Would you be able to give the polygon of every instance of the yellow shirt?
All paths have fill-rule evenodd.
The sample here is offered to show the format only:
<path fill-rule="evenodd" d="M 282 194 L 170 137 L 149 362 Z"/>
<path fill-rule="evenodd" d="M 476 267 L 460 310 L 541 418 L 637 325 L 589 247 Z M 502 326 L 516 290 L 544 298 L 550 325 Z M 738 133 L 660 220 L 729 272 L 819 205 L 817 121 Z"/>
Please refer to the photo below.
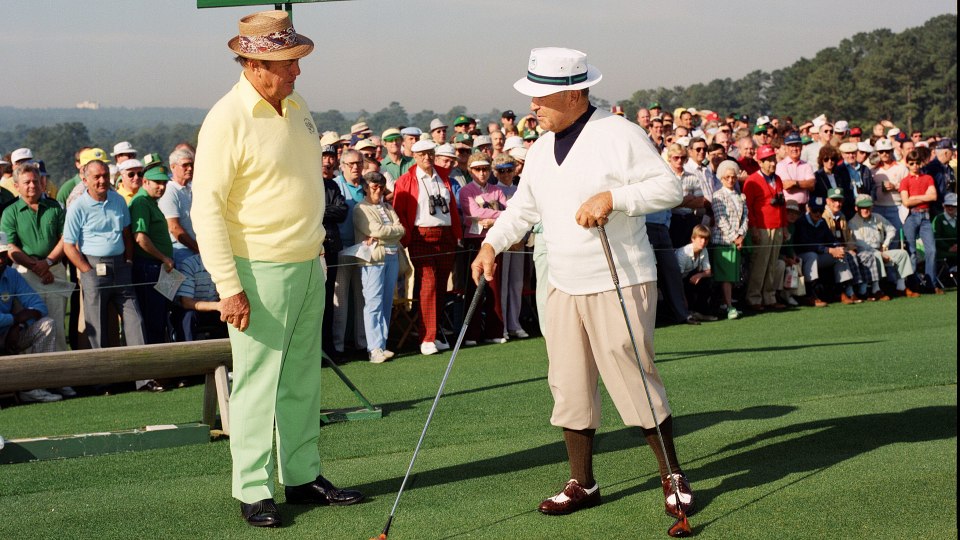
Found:
<path fill-rule="evenodd" d="M 133 198 L 136 194 L 136 192 L 132 192 L 127 189 L 125 185 L 118 181 L 115 187 L 116 192 L 123 197 L 127 205 L 129 206 Z"/>
<path fill-rule="evenodd" d="M 325 232 L 322 223 L 325 197 L 322 179 L 321 154 L 318 132 L 304 99 L 295 91 L 281 102 L 281 116 L 241 74 L 239 82 L 214 105 L 202 124 L 197 146 L 191 215 L 203 261 L 223 299 L 243 291 L 234 262 L 234 256 L 252 260 L 283 263 L 301 262 L 319 256 Z"/>

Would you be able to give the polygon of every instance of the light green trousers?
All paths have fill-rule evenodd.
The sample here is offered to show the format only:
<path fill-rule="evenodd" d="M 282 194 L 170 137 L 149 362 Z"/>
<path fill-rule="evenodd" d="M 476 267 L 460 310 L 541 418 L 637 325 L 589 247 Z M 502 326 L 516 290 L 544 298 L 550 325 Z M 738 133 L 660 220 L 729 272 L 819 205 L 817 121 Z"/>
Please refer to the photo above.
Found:
<path fill-rule="evenodd" d="M 229 327 L 233 361 L 233 382 L 230 404 L 231 427 L 230 446 L 233 461 L 232 496 L 247 504 L 273 497 L 273 444 L 275 428 L 280 483 L 292 486 L 312 482 L 320 473 L 320 462 L 318 444 L 320 429 L 321 328 L 325 293 L 325 278 L 317 258 L 299 263 L 274 263 L 235 258 L 240 280 L 251 306 L 250 325 L 244 333 Z"/>

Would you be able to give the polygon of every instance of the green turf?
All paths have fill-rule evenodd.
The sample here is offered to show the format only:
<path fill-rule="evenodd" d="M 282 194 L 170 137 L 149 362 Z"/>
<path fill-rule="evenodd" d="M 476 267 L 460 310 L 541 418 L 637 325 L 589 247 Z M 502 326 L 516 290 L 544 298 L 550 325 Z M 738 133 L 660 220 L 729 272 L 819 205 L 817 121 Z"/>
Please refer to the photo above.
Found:
<path fill-rule="evenodd" d="M 810 538 L 957 538 L 957 296 L 943 296 L 821 309 L 812 308 L 708 324 L 657 329 L 658 363 L 675 410 L 678 453 L 695 489 L 701 509 L 691 520 L 698 537 L 723 539 Z M 406 355 L 384 365 L 350 362 L 343 368 L 370 400 L 384 408 L 384 418 L 324 426 L 321 443 L 325 474 L 339 485 L 359 488 L 371 497 L 364 505 L 337 509 L 287 506 L 278 494 L 287 528 L 254 532 L 240 520 L 236 502 L 230 498 L 228 441 L 188 447 L 49 462 L 0 466 L 0 538 L 246 538 L 259 537 L 361 539 L 376 535 L 384 524 L 447 362 L 449 353 L 428 357 Z M 623 428 L 608 398 L 594 462 L 605 504 L 567 517 L 543 517 L 534 510 L 541 499 L 556 492 L 569 477 L 559 431 L 548 424 L 550 401 L 542 339 L 462 350 L 391 529 L 390 539 L 489 538 L 662 538 L 672 520 L 664 515 L 654 460 L 635 429 Z M 0 410 L 0 433 L 9 438 L 131 428 L 148 424 L 198 421 L 202 388 L 195 387 L 159 394 L 133 393 Z M 325 406 L 352 407 L 356 400 L 331 372 L 325 371 Z"/>

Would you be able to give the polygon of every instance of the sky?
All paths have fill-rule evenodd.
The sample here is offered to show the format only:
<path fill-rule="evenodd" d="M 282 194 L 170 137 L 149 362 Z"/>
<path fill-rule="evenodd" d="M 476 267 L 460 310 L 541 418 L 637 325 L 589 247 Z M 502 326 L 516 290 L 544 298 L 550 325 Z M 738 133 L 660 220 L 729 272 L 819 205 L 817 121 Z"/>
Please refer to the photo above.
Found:
<path fill-rule="evenodd" d="M 524 74 L 531 47 L 560 46 L 582 50 L 605 77 L 590 93 L 614 103 L 641 89 L 693 84 L 728 77 L 735 79 L 757 69 L 768 71 L 784 67 L 858 33 L 886 27 L 896 32 L 920 25 L 936 15 L 958 12 L 955 0 L 846 1 L 840 0 L 769 1 L 551 0 L 348 0 L 293 5 L 294 27 L 316 43 L 316 50 L 302 61 L 297 88 L 314 111 L 377 111 L 396 100 L 411 114 L 427 109 L 443 113 L 458 104 L 479 115 L 492 109 L 526 111 L 530 102 L 511 87 Z M 238 18 L 273 6 L 197 9 L 196 0 L 143 0 L 31 1 L 4 1 L 0 47 L 5 51 L 0 86 L 0 105 L 24 108 L 71 107 L 82 101 L 99 102 L 102 107 L 209 107 L 235 83 L 240 72 L 225 44 L 237 32 Z"/>

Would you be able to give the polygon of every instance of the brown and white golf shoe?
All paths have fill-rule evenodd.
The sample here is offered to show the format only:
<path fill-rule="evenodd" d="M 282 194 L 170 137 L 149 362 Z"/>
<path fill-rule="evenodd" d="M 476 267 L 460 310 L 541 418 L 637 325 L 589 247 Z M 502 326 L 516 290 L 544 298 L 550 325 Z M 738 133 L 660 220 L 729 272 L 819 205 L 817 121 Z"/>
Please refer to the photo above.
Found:
<path fill-rule="evenodd" d="M 549 515 L 563 515 L 570 514 L 579 510 L 595 506 L 600 503 L 600 496 L 599 485 L 595 482 L 593 486 L 589 489 L 585 489 L 575 479 L 571 479 L 566 484 L 563 490 L 556 495 L 545 500 L 539 505 L 538 509 L 541 513 Z"/>
<path fill-rule="evenodd" d="M 694 501 L 694 497 L 687 478 L 684 474 L 673 473 L 668 475 L 666 479 L 662 481 L 662 486 L 665 499 L 665 513 L 678 519 L 681 515 L 677 509 L 677 496 L 671 483 L 671 478 L 678 483 L 681 507 L 684 513 L 688 516 L 695 512 Z"/>

